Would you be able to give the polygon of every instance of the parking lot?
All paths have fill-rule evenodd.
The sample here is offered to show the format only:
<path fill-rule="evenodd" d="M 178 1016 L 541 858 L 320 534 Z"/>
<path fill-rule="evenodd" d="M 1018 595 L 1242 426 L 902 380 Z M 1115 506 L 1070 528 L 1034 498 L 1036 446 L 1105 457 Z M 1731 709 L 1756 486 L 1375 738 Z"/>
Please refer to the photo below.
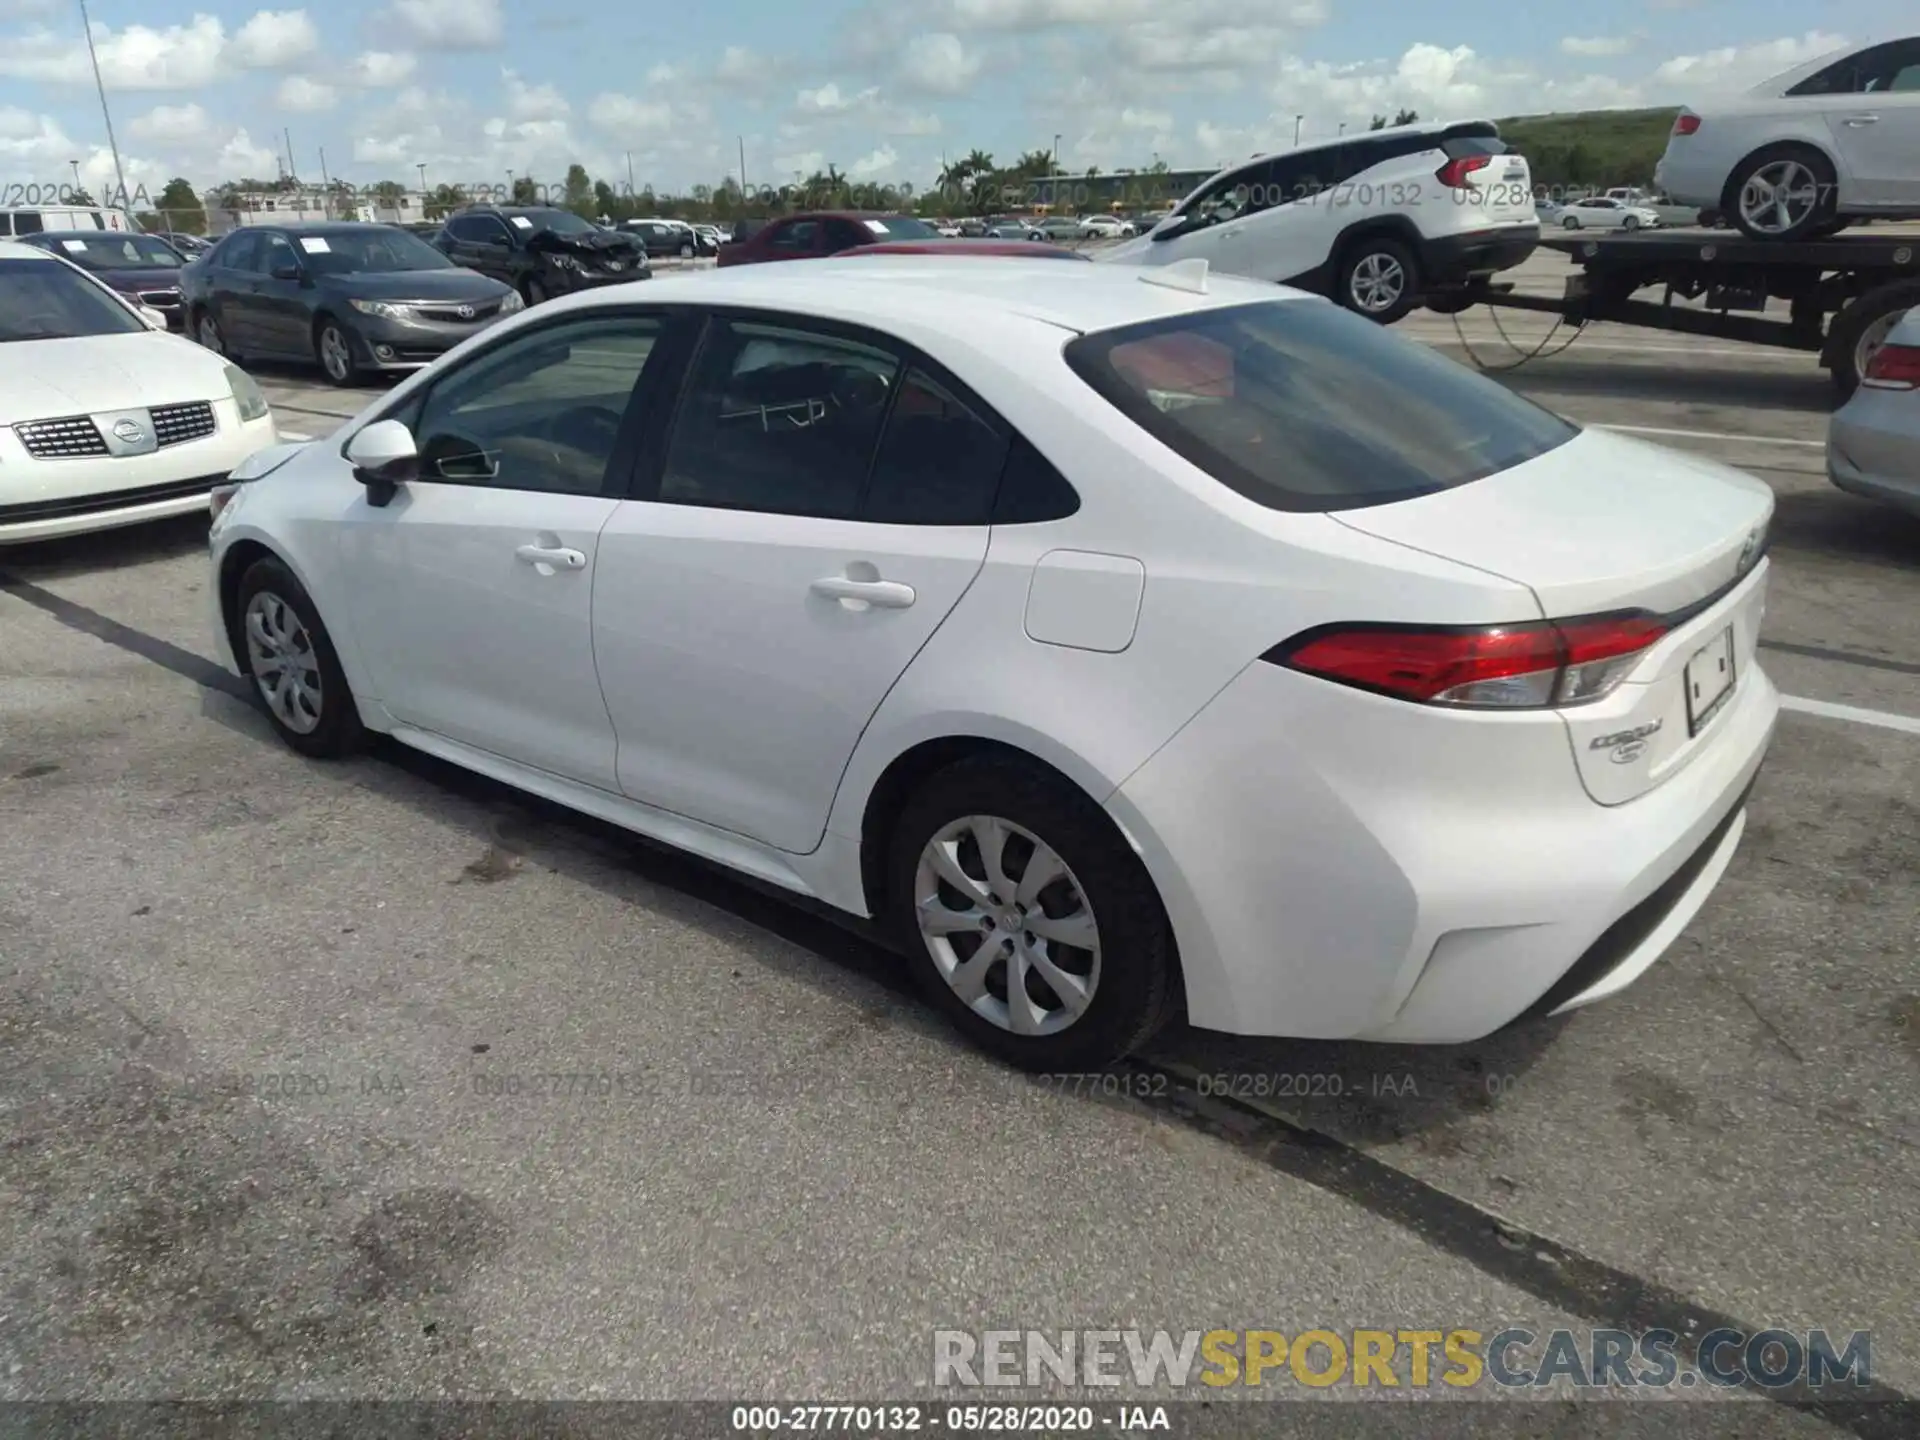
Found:
<path fill-rule="evenodd" d="M 1920 1195 L 1920 523 L 1833 490 L 1822 469 L 1830 385 L 1811 357 L 1601 325 L 1500 378 L 1566 416 L 1742 466 L 1778 494 L 1764 660 L 1788 702 L 1739 855 L 1705 911 L 1659 966 L 1611 1003 L 1466 1047 L 1423 1050 L 1171 1034 L 1145 1063 L 1101 1080 L 1029 1081 L 964 1048 L 866 939 L 702 867 L 396 747 L 332 767 L 295 757 L 210 657 L 203 520 L 0 552 L 0 1363 L 0 1397 L 927 1398 L 936 1328 L 1588 1328 L 1872 1330 L 1876 1395 L 1920 1395 L 1914 1264 Z M 1416 313 L 1401 332 L 1496 368 L 1563 342 L 1543 316 Z M 259 374 L 285 432 L 320 438 L 372 398 L 289 369 Z M 1698 1434 L 1891 1433 L 1869 1414 L 1819 1419 L 1745 1395 L 1695 1427 Z M 1516 273 L 1529 288 L 1556 290 L 1566 262 L 1543 253 Z M 1600 1434 L 1600 1420 L 1557 1410 L 1528 1434 Z"/>

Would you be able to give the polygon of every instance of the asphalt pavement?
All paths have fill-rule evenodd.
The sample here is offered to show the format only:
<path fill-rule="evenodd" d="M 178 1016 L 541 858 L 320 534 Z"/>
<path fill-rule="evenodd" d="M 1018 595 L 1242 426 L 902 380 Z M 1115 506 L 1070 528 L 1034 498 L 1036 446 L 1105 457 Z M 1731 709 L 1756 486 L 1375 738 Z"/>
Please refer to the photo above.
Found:
<path fill-rule="evenodd" d="M 864 939 L 708 869 L 395 747 L 341 766 L 296 758 L 208 657 L 204 522 L 184 522 L 0 553 L 0 1399 L 203 1397 L 927 1398 L 936 1328 L 1476 1328 L 1871 1329 L 1876 1397 L 1920 1394 L 1914 1267 L 1920 1195 L 1920 523 L 1834 491 L 1820 468 L 1830 388 L 1810 357 L 1597 326 L 1556 353 L 1548 319 L 1473 311 L 1454 320 L 1421 312 L 1400 327 L 1568 416 L 1742 465 L 1780 496 L 1764 662 L 1790 700 L 1739 854 L 1708 907 L 1660 965 L 1615 1001 L 1474 1045 L 1421 1050 L 1172 1034 L 1145 1064 L 1091 1081 L 1020 1079 L 960 1045 Z M 1701 1434 L 1901 1433 L 1868 1416 L 1815 1418 L 1750 1398 L 1688 1409 Z M 372 398 L 288 369 L 261 375 L 285 431 L 322 436 Z M 1614 1406 L 1542 1410 L 1537 1434 L 1620 1433 Z M 1552 288 L 1565 261 L 1540 255 L 1520 278 Z"/>

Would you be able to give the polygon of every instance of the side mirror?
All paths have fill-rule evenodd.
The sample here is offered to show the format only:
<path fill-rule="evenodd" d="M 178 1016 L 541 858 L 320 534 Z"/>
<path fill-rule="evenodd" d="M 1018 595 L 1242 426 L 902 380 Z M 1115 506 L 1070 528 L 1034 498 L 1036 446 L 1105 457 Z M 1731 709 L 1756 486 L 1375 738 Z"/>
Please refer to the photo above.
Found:
<path fill-rule="evenodd" d="M 163 332 L 169 329 L 169 323 L 166 316 L 159 310 L 151 306 L 141 304 L 136 307 L 139 317 L 148 329 Z"/>
<path fill-rule="evenodd" d="M 281 264 L 273 267 L 271 271 L 271 278 L 280 281 L 299 281 L 302 277 L 303 273 L 300 267 L 296 265 Z"/>
<path fill-rule="evenodd" d="M 397 420 L 382 420 L 362 428 L 348 442 L 344 455 L 352 466 L 355 478 L 367 488 L 369 505 L 382 508 L 391 502 L 399 485 L 418 477 L 419 459 L 415 439 L 408 427 Z"/>

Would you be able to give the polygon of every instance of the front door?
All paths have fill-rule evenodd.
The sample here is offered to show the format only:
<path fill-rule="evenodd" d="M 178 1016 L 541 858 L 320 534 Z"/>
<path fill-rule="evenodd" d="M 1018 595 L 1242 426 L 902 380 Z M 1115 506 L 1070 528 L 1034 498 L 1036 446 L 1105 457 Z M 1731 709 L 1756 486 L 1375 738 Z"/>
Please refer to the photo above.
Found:
<path fill-rule="evenodd" d="M 382 509 L 356 501 L 341 532 L 345 566 L 354 577 L 354 630 L 380 698 L 398 721 L 545 771 L 617 793 L 614 734 L 595 669 L 590 611 L 602 528 L 616 508 L 625 470 L 616 456 L 630 408 L 659 380 L 645 371 L 664 323 L 656 317 L 632 313 L 587 317 L 522 333 L 476 355 L 441 379 L 400 416 L 415 433 L 423 472 Z"/>
<path fill-rule="evenodd" d="M 954 386 L 911 364 L 883 339 L 787 317 L 736 317 L 711 321 L 665 452 L 653 498 L 624 503 L 602 534 L 594 617 L 595 651 L 618 736 L 620 786 L 635 800 L 798 854 L 816 848 L 843 772 L 864 729 L 888 692 L 967 589 L 985 561 L 992 499 L 1007 449 L 1004 438 Z"/>
<path fill-rule="evenodd" d="M 255 346 L 263 353 L 299 358 L 311 357 L 314 352 L 307 274 L 311 271 L 310 256 L 325 252 L 325 238 L 304 235 L 297 243 L 281 232 L 269 232 L 262 236 L 264 259 L 258 285 L 248 301 Z"/>

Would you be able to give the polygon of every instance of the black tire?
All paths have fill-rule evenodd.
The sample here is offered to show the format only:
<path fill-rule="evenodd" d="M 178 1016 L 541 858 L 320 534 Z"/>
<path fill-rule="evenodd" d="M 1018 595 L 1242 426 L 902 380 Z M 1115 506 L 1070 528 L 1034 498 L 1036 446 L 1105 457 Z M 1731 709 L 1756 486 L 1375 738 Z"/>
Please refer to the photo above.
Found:
<path fill-rule="evenodd" d="M 1420 303 L 1420 277 L 1414 255 L 1403 242 L 1380 234 L 1351 241 L 1341 252 L 1335 267 L 1334 295 L 1335 303 L 1383 325 L 1396 323 Z M 1373 294 L 1385 301 L 1370 308 L 1365 296 L 1369 274 L 1373 279 Z M 1383 299 L 1390 292 L 1379 287 L 1388 285 L 1397 273 L 1400 286 L 1389 301 Z"/>
<path fill-rule="evenodd" d="M 193 338 L 203 347 L 221 356 L 230 363 L 241 364 L 241 358 L 228 344 L 216 317 L 204 307 L 196 312 L 193 324 Z"/>
<path fill-rule="evenodd" d="M 1862 368 L 1860 351 L 1869 331 L 1889 315 L 1897 315 L 1920 306 L 1920 280 L 1879 287 L 1856 299 L 1837 314 L 1829 324 L 1825 355 L 1837 401 L 1843 403 L 1851 397 L 1860 384 Z"/>
<path fill-rule="evenodd" d="M 537 278 L 530 277 L 523 281 L 521 288 L 522 297 L 526 307 L 530 309 L 544 302 L 548 297 L 545 287 Z"/>
<path fill-rule="evenodd" d="M 1562 221 L 1562 227 L 1567 230 L 1572 231 L 1578 231 L 1581 227 L 1581 222 L 1577 216 L 1571 215 L 1566 215 Z"/>
<path fill-rule="evenodd" d="M 688 260 L 695 258 L 695 247 L 691 244 L 687 244 L 683 243 L 680 247 L 678 252 L 681 259 Z"/>
<path fill-rule="evenodd" d="M 230 630 L 236 638 L 236 659 L 254 684 L 255 691 L 280 737 L 294 750 L 312 758 L 340 758 L 357 752 L 365 745 L 365 731 L 335 649 L 311 599 L 292 572 L 278 559 L 267 557 L 254 562 L 242 575 L 235 598 Z M 302 653 L 312 658 L 321 689 L 316 723 L 306 731 L 289 724 L 268 694 L 271 688 L 261 674 L 265 667 L 248 635 L 248 614 L 256 598 L 263 595 L 274 597 L 292 613 L 308 642 Z"/>
<path fill-rule="evenodd" d="M 1169 923 L 1149 875 L 1102 811 L 1086 796 L 1040 768 L 996 757 L 965 760 L 930 777 L 908 801 L 894 825 L 887 859 L 889 918 L 928 997 L 973 1043 L 1017 1067 L 1040 1072 L 1083 1071 L 1106 1065 L 1145 1046 L 1173 1014 L 1178 988 Z M 1052 848 L 1072 874 L 1097 927 L 1098 974 L 1085 1012 L 1063 1028 L 1045 1035 L 1019 1035 L 975 1011 L 948 984 L 919 928 L 914 894 L 923 850 L 949 824 L 978 814 L 1009 822 Z M 1008 967 L 999 963 L 996 971 L 1003 1005 Z M 1008 843 L 1008 855 L 1028 843 L 1017 838 Z M 1051 885 L 1040 892 L 1039 899 L 1063 893 Z M 1018 859 L 1023 873 L 1030 847 Z"/>
<path fill-rule="evenodd" d="M 360 368 L 354 355 L 351 336 L 337 320 L 323 314 L 316 323 L 313 332 L 313 343 L 315 359 L 329 383 L 339 388 L 352 388 L 359 382 Z"/>
<path fill-rule="evenodd" d="M 1762 148 L 1735 166 L 1722 197 L 1722 209 L 1728 221 L 1748 238 L 1771 242 L 1788 243 L 1803 240 L 1834 217 L 1836 173 L 1829 159 L 1817 149 L 1794 142 Z M 1762 169 L 1786 161 L 1795 161 L 1811 173 L 1816 190 L 1807 212 L 1782 229 L 1766 230 L 1755 227 L 1743 213 L 1741 199 L 1748 182 Z"/>
<path fill-rule="evenodd" d="M 1631 233 L 1639 230 L 1642 224 L 1636 216 L 1629 215 L 1624 218 L 1622 227 L 1624 231 Z"/>

